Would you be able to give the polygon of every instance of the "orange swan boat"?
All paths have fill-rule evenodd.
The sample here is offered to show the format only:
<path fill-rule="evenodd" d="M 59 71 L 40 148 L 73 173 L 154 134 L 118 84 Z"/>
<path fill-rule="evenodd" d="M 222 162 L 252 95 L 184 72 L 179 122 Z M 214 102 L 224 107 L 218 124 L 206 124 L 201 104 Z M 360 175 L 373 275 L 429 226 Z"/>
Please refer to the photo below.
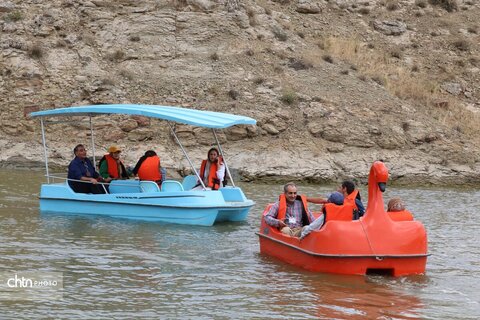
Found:
<path fill-rule="evenodd" d="M 321 229 L 312 232 L 302 240 L 298 238 L 282 234 L 277 228 L 269 226 L 263 217 L 268 211 L 269 204 L 263 214 L 259 233 L 260 253 L 272 256 L 290 264 L 315 272 L 364 275 L 369 274 L 382 274 L 396 276 L 423 274 L 425 270 L 427 258 L 427 237 L 425 229 L 422 223 L 418 221 L 393 221 L 385 211 L 382 192 L 384 192 L 388 178 L 388 170 L 383 162 L 377 161 L 371 166 L 368 183 L 368 203 L 365 215 L 358 220 L 344 221 L 328 220 Z"/>

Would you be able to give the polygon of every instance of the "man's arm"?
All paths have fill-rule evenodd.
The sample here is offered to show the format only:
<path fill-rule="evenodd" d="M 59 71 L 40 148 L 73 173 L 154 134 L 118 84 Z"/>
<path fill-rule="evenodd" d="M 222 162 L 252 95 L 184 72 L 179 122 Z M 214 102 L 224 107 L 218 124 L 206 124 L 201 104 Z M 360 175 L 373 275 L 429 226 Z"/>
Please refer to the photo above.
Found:
<path fill-rule="evenodd" d="M 365 208 L 361 200 L 357 198 L 356 200 L 355 198 L 355 203 L 357 207 L 360 214 L 361 215 L 363 215 L 365 212 Z"/>
<path fill-rule="evenodd" d="M 315 198 L 311 197 L 307 197 L 307 202 L 313 203 L 316 204 L 323 204 L 327 203 L 327 199 L 323 198 L 318 198 L 320 197 Z"/>
<path fill-rule="evenodd" d="M 309 218 L 309 221 L 313 222 L 315 219 L 315 218 L 310 210 L 311 209 L 307 209 L 306 211 Z"/>
<path fill-rule="evenodd" d="M 218 170 L 216 171 L 217 177 L 220 181 L 223 181 L 225 176 L 225 165 L 223 162 L 218 166 Z"/>
<path fill-rule="evenodd" d="M 77 161 L 72 161 L 69 166 L 68 170 L 69 174 L 69 178 L 77 180 L 81 180 L 82 174 L 81 168 Z"/>
<path fill-rule="evenodd" d="M 99 170 L 101 176 L 106 179 L 107 178 L 109 178 L 108 168 L 108 164 L 106 160 L 105 160 L 101 162 Z"/>
<path fill-rule="evenodd" d="M 279 206 L 279 202 L 277 202 L 273 205 L 272 205 L 270 209 L 266 215 L 264 216 L 265 220 L 266 223 L 271 226 L 281 228 L 281 227 L 285 227 L 287 225 L 284 222 L 277 219 Z"/>

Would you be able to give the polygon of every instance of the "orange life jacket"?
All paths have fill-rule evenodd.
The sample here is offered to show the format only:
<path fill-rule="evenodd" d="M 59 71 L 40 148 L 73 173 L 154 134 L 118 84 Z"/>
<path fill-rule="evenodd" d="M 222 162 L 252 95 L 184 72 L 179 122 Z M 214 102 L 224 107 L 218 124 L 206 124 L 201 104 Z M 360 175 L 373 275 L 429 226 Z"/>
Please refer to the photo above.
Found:
<path fill-rule="evenodd" d="M 312 222 L 307 212 L 308 211 L 307 198 L 305 195 L 297 195 L 296 200 L 300 200 L 302 202 L 303 208 L 302 217 L 302 221 L 304 226 L 309 224 Z M 277 219 L 282 221 L 286 219 L 286 214 L 287 204 L 285 194 L 281 194 L 279 197 L 279 207 L 278 212 Z"/>
<path fill-rule="evenodd" d="M 138 170 L 138 176 L 140 180 L 160 181 L 162 176 L 161 175 L 159 167 L 160 167 L 160 159 L 156 154 L 155 156 L 147 157 L 142 163 L 139 169 Z"/>
<path fill-rule="evenodd" d="M 358 210 L 357 206 L 356 205 L 355 200 L 359 192 L 358 190 L 354 190 L 353 192 L 346 197 L 344 199 L 344 204 L 348 204 L 353 206 L 353 208 Z"/>
<path fill-rule="evenodd" d="M 337 220 L 346 221 L 351 221 L 353 218 L 353 211 L 354 207 L 351 203 L 347 203 L 343 205 L 337 205 L 333 203 L 327 203 L 324 205 L 325 221 Z"/>
<path fill-rule="evenodd" d="M 120 178 L 118 165 L 117 160 L 113 158 L 110 154 L 105 154 L 105 159 L 107 162 L 108 169 L 108 173 L 110 176 L 111 177 L 115 179 L 119 179 Z"/>
<path fill-rule="evenodd" d="M 406 210 L 402 210 L 404 211 L 391 211 L 387 212 L 387 213 L 392 220 L 395 221 L 413 221 L 414 219 L 413 215 L 410 211 Z"/>
<path fill-rule="evenodd" d="M 208 176 L 208 180 L 207 187 L 209 187 L 213 190 L 218 190 L 220 187 L 220 181 L 217 176 L 217 172 L 218 168 L 222 161 L 222 157 L 219 156 L 217 162 L 210 163 L 210 167 Z M 203 182 L 204 178 L 204 174 L 206 165 L 208 160 L 203 160 L 201 164 L 200 172 L 200 176 Z"/>

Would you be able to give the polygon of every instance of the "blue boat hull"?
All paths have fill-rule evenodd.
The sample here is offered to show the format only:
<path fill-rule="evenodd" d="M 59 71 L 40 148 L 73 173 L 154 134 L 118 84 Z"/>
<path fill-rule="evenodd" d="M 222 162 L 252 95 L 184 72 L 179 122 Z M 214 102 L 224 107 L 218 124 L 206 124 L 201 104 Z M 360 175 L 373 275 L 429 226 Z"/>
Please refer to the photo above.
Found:
<path fill-rule="evenodd" d="M 216 191 L 179 191 L 167 192 L 163 191 L 146 193 L 142 192 L 101 194 L 83 194 L 73 192 L 65 182 L 61 184 L 48 184 L 42 185 L 40 197 L 40 211 L 45 213 L 97 215 L 145 221 L 195 225 L 210 226 L 217 222 L 226 221 L 245 221 L 249 211 L 255 203 L 247 199 L 240 188 L 227 187 Z"/>

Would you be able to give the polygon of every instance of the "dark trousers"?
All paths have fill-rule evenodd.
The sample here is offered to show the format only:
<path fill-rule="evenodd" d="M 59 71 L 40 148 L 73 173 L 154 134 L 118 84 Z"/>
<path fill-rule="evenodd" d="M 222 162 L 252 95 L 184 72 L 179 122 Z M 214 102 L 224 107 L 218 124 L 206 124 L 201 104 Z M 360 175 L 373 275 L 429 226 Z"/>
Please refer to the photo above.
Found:
<path fill-rule="evenodd" d="M 73 191 L 77 193 L 98 194 L 103 194 L 106 192 L 101 184 L 94 184 L 86 182 L 85 183 L 76 181 L 70 181 L 68 182 Z"/>

